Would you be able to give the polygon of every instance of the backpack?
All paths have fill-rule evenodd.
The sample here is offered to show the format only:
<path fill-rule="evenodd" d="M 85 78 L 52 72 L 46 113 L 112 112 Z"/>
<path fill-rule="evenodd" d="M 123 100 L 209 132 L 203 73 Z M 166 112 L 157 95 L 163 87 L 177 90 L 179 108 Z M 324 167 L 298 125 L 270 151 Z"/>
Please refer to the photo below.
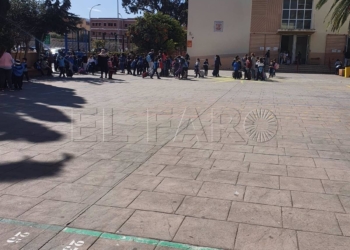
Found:
<path fill-rule="evenodd" d="M 136 64 L 136 61 L 132 61 L 131 66 L 133 68 L 135 68 Z"/>
<path fill-rule="evenodd" d="M 151 62 L 151 56 L 149 55 L 147 55 L 146 60 L 148 63 Z"/>

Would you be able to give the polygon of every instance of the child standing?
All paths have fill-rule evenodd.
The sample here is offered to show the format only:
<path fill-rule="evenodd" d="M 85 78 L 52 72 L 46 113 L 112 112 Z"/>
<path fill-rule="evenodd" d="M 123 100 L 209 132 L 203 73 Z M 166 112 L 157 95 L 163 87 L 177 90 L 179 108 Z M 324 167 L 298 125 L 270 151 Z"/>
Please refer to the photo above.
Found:
<path fill-rule="evenodd" d="M 207 58 L 203 64 L 204 74 L 206 77 L 208 75 L 209 63 Z"/>
<path fill-rule="evenodd" d="M 150 77 L 152 80 L 154 75 L 155 74 L 156 74 L 158 79 L 160 79 L 157 69 L 159 68 L 159 64 L 161 60 L 160 58 L 159 61 L 155 61 L 153 64 L 153 71 Z"/>
<path fill-rule="evenodd" d="M 109 58 L 107 63 L 108 65 L 108 71 L 109 79 L 114 79 L 112 78 L 114 71 L 113 63 L 111 59 L 111 58 Z"/>
<path fill-rule="evenodd" d="M 132 75 L 131 66 L 132 61 L 130 57 L 128 57 L 127 62 L 127 74 L 128 74 Z"/>
<path fill-rule="evenodd" d="M 24 68 L 24 73 L 23 73 L 26 78 L 26 81 L 29 82 L 28 70 L 27 65 L 27 59 L 25 58 L 22 59 L 22 64 Z"/>
<path fill-rule="evenodd" d="M 269 68 L 269 78 L 273 78 L 274 76 L 275 66 L 275 62 L 274 61 L 270 61 Z"/>
<path fill-rule="evenodd" d="M 137 60 L 135 57 L 131 63 L 131 68 L 133 72 L 133 76 L 136 76 L 135 71 L 136 73 L 137 65 Z"/>
<path fill-rule="evenodd" d="M 199 71 L 200 67 L 200 60 L 198 57 L 195 64 L 195 70 L 194 68 L 195 72 L 195 78 L 197 78 L 197 76 L 200 77 Z"/>
<path fill-rule="evenodd" d="M 234 72 L 234 79 L 240 79 L 239 75 L 240 65 L 238 61 L 234 60 L 232 64 Z"/>
<path fill-rule="evenodd" d="M 22 90 L 23 80 L 24 67 L 19 60 L 16 60 L 15 63 L 12 68 L 13 75 L 12 76 L 12 80 L 14 84 L 16 90 L 17 89 Z"/>
<path fill-rule="evenodd" d="M 64 76 L 62 77 L 66 77 L 65 74 L 66 67 L 64 66 L 66 66 L 65 63 L 65 59 L 60 55 L 57 60 L 58 67 L 60 72 L 59 77 Z"/>

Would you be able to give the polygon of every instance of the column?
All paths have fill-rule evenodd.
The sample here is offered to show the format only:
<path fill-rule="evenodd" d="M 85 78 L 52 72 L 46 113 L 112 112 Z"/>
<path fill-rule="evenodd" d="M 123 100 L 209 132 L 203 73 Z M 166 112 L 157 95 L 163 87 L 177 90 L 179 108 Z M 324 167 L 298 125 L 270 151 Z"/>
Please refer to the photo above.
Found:
<path fill-rule="evenodd" d="M 297 39 L 297 35 L 293 35 L 293 40 L 292 55 L 292 59 L 291 64 L 293 64 L 296 59 L 296 51 Z"/>

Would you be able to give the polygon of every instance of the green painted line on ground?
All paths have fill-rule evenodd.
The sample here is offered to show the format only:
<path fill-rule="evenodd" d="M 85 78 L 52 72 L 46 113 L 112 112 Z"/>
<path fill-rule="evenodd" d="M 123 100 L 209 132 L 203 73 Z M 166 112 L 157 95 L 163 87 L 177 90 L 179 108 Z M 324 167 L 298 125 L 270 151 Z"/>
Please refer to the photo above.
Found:
<path fill-rule="evenodd" d="M 90 230 L 79 229 L 71 228 L 68 227 L 64 229 L 63 232 L 68 233 L 75 234 L 86 235 L 96 237 L 100 237 L 102 234 L 102 232 Z"/>
<path fill-rule="evenodd" d="M 144 238 L 135 237 L 129 236 L 119 235 L 117 234 L 103 233 L 100 238 L 115 240 L 122 241 L 129 241 L 134 242 L 151 245 L 156 245 L 160 242 L 157 240 L 150 239 Z"/>
<path fill-rule="evenodd" d="M 29 222 L 11 219 L 0 218 L 0 224 L 6 224 L 24 226 L 54 231 L 58 232 L 61 231 L 66 233 L 91 236 L 99 238 L 108 239 L 118 241 L 133 242 L 150 245 L 157 246 L 168 247 L 177 249 L 182 250 L 220 250 L 216 248 L 199 247 L 180 243 L 178 243 L 165 241 L 161 241 L 153 239 L 143 238 L 131 236 L 128 236 L 91 230 L 79 229 L 75 228 L 58 226 L 54 225 L 42 224 L 33 222 Z"/>
<path fill-rule="evenodd" d="M 33 222 L 28 222 L 16 220 L 10 219 L 2 219 L 0 222 L 0 223 L 7 224 L 22 226 L 32 227 L 40 229 L 44 229 L 45 230 L 49 228 L 49 225 L 35 223 Z"/>
<path fill-rule="evenodd" d="M 61 226 L 49 225 L 48 230 L 54 231 L 58 232 L 63 230 L 65 228 Z"/>
<path fill-rule="evenodd" d="M 169 247 L 184 250 L 220 250 L 215 248 L 198 247 L 185 244 L 170 242 L 164 241 L 160 241 L 158 245 L 158 246 Z"/>

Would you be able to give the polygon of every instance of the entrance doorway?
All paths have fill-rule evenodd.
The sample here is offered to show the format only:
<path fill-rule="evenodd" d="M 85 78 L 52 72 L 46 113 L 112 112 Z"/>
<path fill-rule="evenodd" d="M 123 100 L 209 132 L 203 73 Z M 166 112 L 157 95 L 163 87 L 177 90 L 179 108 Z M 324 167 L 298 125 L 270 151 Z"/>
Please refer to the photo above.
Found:
<path fill-rule="evenodd" d="M 280 63 L 290 64 L 291 62 L 291 53 L 293 49 L 293 35 L 282 35 L 281 40 L 281 44 L 280 49 L 281 47 L 279 62 L 280 60 Z M 282 57 L 282 52 L 284 54 L 288 54 L 289 59 L 283 56 Z"/>
<path fill-rule="evenodd" d="M 301 57 L 299 62 L 300 64 L 304 64 L 307 62 L 308 52 L 308 36 L 297 36 L 296 49 L 295 53 L 296 59 L 297 60 L 300 51 L 300 53 Z"/>
<path fill-rule="evenodd" d="M 308 52 L 309 36 L 305 35 L 282 35 L 281 40 L 281 52 L 289 54 L 288 55 L 290 64 L 291 63 L 293 63 L 297 61 L 299 52 L 300 52 L 301 57 L 299 61 L 300 64 L 305 64 L 307 61 L 308 56 Z"/>

